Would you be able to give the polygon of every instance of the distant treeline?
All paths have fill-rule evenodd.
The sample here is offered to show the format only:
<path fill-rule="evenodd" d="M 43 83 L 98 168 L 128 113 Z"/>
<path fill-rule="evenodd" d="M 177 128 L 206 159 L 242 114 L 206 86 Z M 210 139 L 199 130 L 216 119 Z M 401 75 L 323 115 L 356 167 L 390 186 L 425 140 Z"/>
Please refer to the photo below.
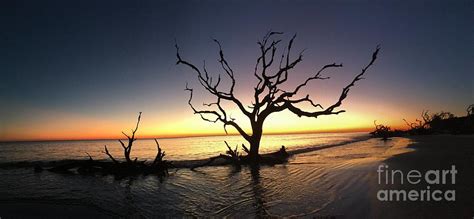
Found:
<path fill-rule="evenodd" d="M 466 109 L 468 115 L 458 117 L 449 112 L 428 113 L 430 111 L 423 111 L 420 118 L 412 122 L 410 122 L 404 119 L 407 126 L 407 130 L 392 129 L 388 126 L 374 122 L 375 130 L 371 132 L 372 136 L 386 139 L 393 137 L 408 135 L 420 135 L 443 134 L 474 134 L 474 103 Z"/>

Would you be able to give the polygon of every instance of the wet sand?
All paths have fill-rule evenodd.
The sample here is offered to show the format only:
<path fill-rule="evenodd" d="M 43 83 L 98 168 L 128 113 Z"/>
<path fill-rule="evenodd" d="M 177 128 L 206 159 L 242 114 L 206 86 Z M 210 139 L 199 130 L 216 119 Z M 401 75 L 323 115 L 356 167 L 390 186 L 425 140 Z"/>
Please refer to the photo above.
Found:
<path fill-rule="evenodd" d="M 334 216 L 338 218 L 473 218 L 474 212 L 474 136 L 462 136 L 441 135 L 437 136 L 421 136 L 409 137 L 412 141 L 406 149 L 412 149 L 380 161 L 352 167 L 346 174 L 351 175 L 358 179 L 354 182 L 348 182 L 346 188 L 340 190 L 335 201 L 319 212 L 319 216 Z M 390 177 L 387 185 L 384 180 L 385 175 L 381 175 L 380 182 L 377 170 L 379 165 L 388 165 L 388 170 L 400 170 L 405 174 L 412 170 L 417 170 L 424 174 L 429 170 L 449 170 L 454 164 L 457 171 L 455 184 L 451 184 L 448 179 L 444 185 L 429 185 L 423 181 L 417 184 L 407 183 L 406 174 L 403 183 L 396 176 L 393 185 Z M 455 190 L 455 201 L 442 200 L 438 201 L 433 200 L 427 201 L 412 201 L 408 200 L 404 201 L 395 200 L 389 201 L 380 201 L 377 197 L 377 193 L 381 190 L 403 190 L 407 191 L 414 190 L 418 191 L 427 190 L 427 186 L 430 186 L 430 191 L 440 190 L 442 191 Z"/>
<path fill-rule="evenodd" d="M 115 215 L 111 213 L 103 211 L 94 207 L 81 205 L 74 205 L 54 203 L 29 202 L 17 203 L 10 203 L 0 203 L 1 218 L 113 218 Z"/>

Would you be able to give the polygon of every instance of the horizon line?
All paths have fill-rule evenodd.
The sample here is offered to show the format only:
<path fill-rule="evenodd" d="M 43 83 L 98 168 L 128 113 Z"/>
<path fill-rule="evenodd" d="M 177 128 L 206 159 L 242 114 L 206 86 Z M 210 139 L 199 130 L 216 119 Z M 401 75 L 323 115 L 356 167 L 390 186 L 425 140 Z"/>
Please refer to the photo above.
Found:
<path fill-rule="evenodd" d="M 208 134 L 190 134 L 162 136 L 148 136 L 137 138 L 137 140 L 160 139 L 171 139 L 180 138 L 203 137 L 208 137 L 231 136 L 240 136 L 239 133 L 212 133 Z M 338 133 L 361 132 L 366 132 L 370 130 L 370 128 L 354 128 L 352 129 L 329 130 L 319 131 L 305 131 L 283 132 L 272 132 L 262 134 L 264 135 L 275 135 L 296 134 L 315 134 L 334 133 Z M 43 142 L 66 141 L 94 141 L 117 140 L 122 140 L 126 138 L 110 138 L 87 138 L 69 139 L 65 138 L 61 139 L 35 139 L 27 140 L 29 139 L 23 140 L 0 140 L 0 143 L 4 143 L 27 142 Z"/>

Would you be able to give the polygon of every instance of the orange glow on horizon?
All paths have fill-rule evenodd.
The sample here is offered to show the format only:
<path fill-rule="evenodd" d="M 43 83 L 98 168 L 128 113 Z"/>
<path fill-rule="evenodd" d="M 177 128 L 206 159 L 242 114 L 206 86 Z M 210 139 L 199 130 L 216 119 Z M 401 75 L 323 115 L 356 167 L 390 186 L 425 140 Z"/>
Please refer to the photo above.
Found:
<path fill-rule="evenodd" d="M 109 121 L 104 121 L 99 119 L 78 117 L 71 115 L 64 115 L 56 118 L 56 122 L 32 124 L 19 124 L 15 127 L 8 130 L 0 136 L 0 141 L 36 141 L 59 140 L 87 140 L 110 139 L 121 139 L 125 137 L 120 133 L 123 131 L 127 133 L 136 121 L 134 117 L 129 117 L 120 121 L 113 120 Z M 288 112 L 282 112 L 269 117 L 264 126 L 264 134 L 286 134 L 309 133 L 358 132 L 370 132 L 373 128 L 373 119 L 369 116 L 364 114 L 348 113 L 335 116 L 326 116 L 315 119 L 313 118 L 300 118 Z M 137 135 L 138 139 L 153 138 L 170 138 L 204 136 L 222 136 L 226 135 L 221 124 L 217 123 L 210 123 L 203 121 L 197 116 L 184 116 L 177 120 L 172 118 L 164 119 L 145 114 L 140 125 Z M 404 125 L 401 120 L 397 125 L 395 121 L 389 121 L 385 123 L 382 120 L 381 123 L 388 124 L 395 128 L 403 129 Z M 237 131 L 231 127 L 228 127 L 228 135 L 238 135 Z M 245 125 L 242 125 L 247 132 L 252 133 Z"/>
<path fill-rule="evenodd" d="M 97 114 L 77 114 L 65 112 L 54 112 L 47 110 L 32 109 L 28 117 L 21 121 L 14 122 L 7 127 L 0 127 L 0 141 L 34 141 L 59 140 L 123 139 L 122 131 L 129 132 L 136 122 L 137 111 L 132 110 L 125 112 L 111 112 L 107 115 Z M 264 134 L 311 133 L 336 132 L 369 132 L 374 128 L 374 119 L 380 124 L 388 125 L 394 129 L 405 129 L 406 126 L 402 119 L 406 118 L 410 122 L 419 117 L 418 107 L 413 106 L 414 110 L 400 111 L 396 104 L 389 102 L 382 105 L 376 101 L 366 99 L 360 95 L 355 94 L 342 108 L 347 112 L 337 115 L 323 116 L 316 118 L 299 117 L 288 111 L 281 112 L 270 115 L 264 123 Z M 167 138 L 201 136 L 220 136 L 226 134 L 221 123 L 211 123 L 203 121 L 199 116 L 193 114 L 185 102 L 173 109 L 158 111 L 144 112 L 137 135 L 138 138 Z M 250 133 L 248 121 L 235 110 L 230 110 L 229 114 L 241 125 L 243 129 Z M 236 130 L 231 127 L 227 127 L 230 135 L 237 135 Z"/>

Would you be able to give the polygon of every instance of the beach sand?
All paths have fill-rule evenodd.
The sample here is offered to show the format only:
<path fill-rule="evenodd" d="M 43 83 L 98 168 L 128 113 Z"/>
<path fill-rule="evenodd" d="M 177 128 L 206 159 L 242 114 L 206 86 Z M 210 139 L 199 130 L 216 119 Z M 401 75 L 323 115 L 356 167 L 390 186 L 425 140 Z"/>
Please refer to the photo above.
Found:
<path fill-rule="evenodd" d="M 373 218 L 474 218 L 474 136 L 468 136 L 437 135 L 433 136 L 422 136 L 410 137 L 415 143 L 408 146 L 416 151 L 397 155 L 384 161 L 391 169 L 398 169 L 406 173 L 411 170 L 418 170 L 423 173 L 429 170 L 441 170 L 450 169 L 453 164 L 457 171 L 455 184 L 451 184 L 450 180 L 447 180 L 445 185 L 429 185 L 431 191 L 438 189 L 442 191 L 451 190 L 455 190 L 455 201 L 403 201 L 381 202 L 375 199 L 371 199 L 373 211 L 368 215 Z M 408 190 L 413 189 L 426 189 L 428 185 L 422 182 L 416 185 L 397 183 L 393 185 L 381 186 L 378 183 L 378 177 L 374 169 L 369 180 L 372 186 L 369 193 L 373 194 L 382 187 L 389 189 L 404 189 Z"/>

